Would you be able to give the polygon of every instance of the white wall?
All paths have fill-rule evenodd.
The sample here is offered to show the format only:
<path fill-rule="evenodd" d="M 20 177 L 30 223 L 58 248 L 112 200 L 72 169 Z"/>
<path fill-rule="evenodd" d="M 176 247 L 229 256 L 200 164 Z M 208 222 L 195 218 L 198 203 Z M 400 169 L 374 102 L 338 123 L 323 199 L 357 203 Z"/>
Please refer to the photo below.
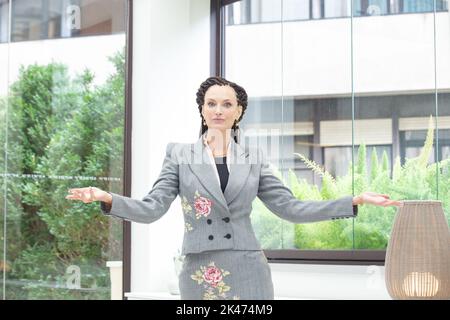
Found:
<path fill-rule="evenodd" d="M 331 300 L 335 299 L 342 300 L 348 299 L 353 300 L 380 300 L 391 299 L 387 291 L 384 278 L 384 266 L 362 266 L 340 265 L 280 264 L 270 264 L 273 278 L 275 296 L 279 298 L 302 299 L 326 299 Z"/>
<path fill-rule="evenodd" d="M 132 198 L 142 198 L 148 192 L 159 174 L 165 153 L 165 147 L 168 142 L 196 142 L 200 127 L 200 117 L 195 100 L 198 87 L 209 75 L 210 38 L 209 25 L 209 1 L 199 0 L 134 0 L 133 77 L 133 119 L 132 142 Z M 158 221 L 149 225 L 132 223 L 132 260 L 131 283 L 132 291 L 144 291 L 167 290 L 169 280 L 174 274 L 172 257 L 181 246 L 184 229 L 179 198 L 177 197 L 167 214 Z"/>

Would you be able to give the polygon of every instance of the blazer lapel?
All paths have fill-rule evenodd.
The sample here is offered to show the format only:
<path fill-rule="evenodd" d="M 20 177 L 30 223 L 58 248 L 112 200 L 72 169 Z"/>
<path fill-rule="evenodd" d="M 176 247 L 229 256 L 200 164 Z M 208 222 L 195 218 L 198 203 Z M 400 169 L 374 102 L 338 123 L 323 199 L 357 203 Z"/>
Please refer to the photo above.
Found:
<path fill-rule="evenodd" d="M 189 147 L 185 154 L 188 160 L 188 164 L 192 171 L 201 183 L 220 204 L 228 211 L 228 204 L 230 204 L 239 193 L 246 182 L 252 165 L 246 162 L 248 154 L 242 146 L 238 144 L 232 138 L 230 145 L 229 159 L 226 160 L 230 165 L 230 170 L 227 185 L 223 193 L 220 187 L 220 184 L 217 180 L 216 173 L 212 171 L 217 169 L 211 163 L 207 151 L 207 150 L 203 143 L 203 136 L 201 136 L 196 143 L 189 145 Z"/>
<path fill-rule="evenodd" d="M 227 202 L 227 205 L 231 203 L 240 192 L 243 187 L 246 183 L 250 172 L 251 164 L 247 163 L 249 154 L 245 150 L 240 144 L 237 144 L 232 138 L 230 145 L 230 149 L 231 149 L 228 161 L 230 161 L 230 169 L 228 181 L 224 192 L 224 196 Z"/>
<path fill-rule="evenodd" d="M 203 144 L 203 136 L 201 136 L 196 143 L 190 145 L 190 154 L 186 154 L 189 160 L 188 164 L 192 171 L 199 180 L 206 190 L 228 211 L 228 207 L 219 183 L 213 170 L 215 169 L 211 164 L 206 148 Z"/>

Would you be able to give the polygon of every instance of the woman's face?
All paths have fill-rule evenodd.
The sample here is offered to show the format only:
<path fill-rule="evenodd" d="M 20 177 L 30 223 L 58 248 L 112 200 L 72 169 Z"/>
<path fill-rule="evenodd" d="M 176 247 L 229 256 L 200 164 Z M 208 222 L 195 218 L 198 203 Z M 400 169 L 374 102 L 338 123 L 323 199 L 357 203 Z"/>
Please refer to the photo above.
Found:
<path fill-rule="evenodd" d="M 223 131 L 231 129 L 235 121 L 239 119 L 242 112 L 242 106 L 239 106 L 237 102 L 236 94 L 233 88 L 227 85 L 223 86 L 213 85 L 205 92 L 204 104 L 202 108 L 202 114 L 209 129 L 215 129 Z"/>

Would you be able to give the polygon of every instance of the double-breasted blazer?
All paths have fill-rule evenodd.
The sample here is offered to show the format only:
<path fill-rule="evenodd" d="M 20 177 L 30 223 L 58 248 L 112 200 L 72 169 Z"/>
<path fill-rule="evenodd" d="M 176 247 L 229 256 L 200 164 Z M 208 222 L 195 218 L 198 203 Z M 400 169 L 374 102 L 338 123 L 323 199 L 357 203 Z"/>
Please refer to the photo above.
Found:
<path fill-rule="evenodd" d="M 231 139 L 228 152 L 229 172 L 228 182 L 223 193 L 217 180 L 215 164 L 211 162 L 201 135 L 196 143 L 168 143 L 161 171 L 148 194 L 141 200 L 135 199 L 112 193 L 112 204 L 108 209 L 102 201 L 101 206 L 103 213 L 139 223 L 153 223 L 165 214 L 176 197 L 180 196 L 185 225 L 182 254 L 203 252 L 213 250 L 260 250 L 261 248 L 252 228 L 250 216 L 253 201 L 257 197 L 277 216 L 294 223 L 306 223 L 355 216 L 351 195 L 336 200 L 318 201 L 300 201 L 293 194 L 274 173 L 261 148 L 241 145 Z"/>

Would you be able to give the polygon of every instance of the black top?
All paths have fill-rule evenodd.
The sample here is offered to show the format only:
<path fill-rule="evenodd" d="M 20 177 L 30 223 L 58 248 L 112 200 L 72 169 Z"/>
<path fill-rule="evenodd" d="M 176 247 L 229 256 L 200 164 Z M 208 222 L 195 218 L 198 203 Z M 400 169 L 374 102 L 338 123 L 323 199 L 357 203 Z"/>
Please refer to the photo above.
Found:
<path fill-rule="evenodd" d="M 223 193 L 224 191 L 228 181 L 229 173 L 226 161 L 226 157 L 214 157 L 219 176 L 220 180 L 220 184 L 222 191 Z"/>

